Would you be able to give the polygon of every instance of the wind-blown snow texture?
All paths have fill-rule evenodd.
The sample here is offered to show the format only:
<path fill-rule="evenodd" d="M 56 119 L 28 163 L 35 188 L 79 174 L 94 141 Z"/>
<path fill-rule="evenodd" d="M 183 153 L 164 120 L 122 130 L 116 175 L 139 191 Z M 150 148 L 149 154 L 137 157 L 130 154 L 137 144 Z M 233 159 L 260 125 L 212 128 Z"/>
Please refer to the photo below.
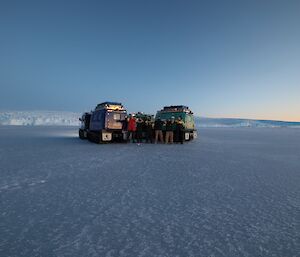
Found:
<path fill-rule="evenodd" d="M 43 126 L 79 126 L 79 117 L 82 115 L 79 113 L 70 112 L 40 111 L 0 111 L 0 125 L 25 125 L 36 126 L 34 125 Z M 287 127 L 300 128 L 300 122 L 286 122 L 282 121 L 262 120 L 241 119 L 219 118 L 213 118 L 195 117 L 195 123 L 197 127 Z"/>
<path fill-rule="evenodd" d="M 77 139 L 77 128 L 33 127 L 21 127 L 1 126 L 0 131 L 0 256 L 32 257 L 37 256 L 70 256 L 74 257 L 91 256 L 214 256 L 266 256 L 290 257 L 300 255 L 300 160 L 300 129 L 240 129 L 236 128 L 200 129 L 198 140 L 183 145 L 117 144 L 98 145 Z"/>

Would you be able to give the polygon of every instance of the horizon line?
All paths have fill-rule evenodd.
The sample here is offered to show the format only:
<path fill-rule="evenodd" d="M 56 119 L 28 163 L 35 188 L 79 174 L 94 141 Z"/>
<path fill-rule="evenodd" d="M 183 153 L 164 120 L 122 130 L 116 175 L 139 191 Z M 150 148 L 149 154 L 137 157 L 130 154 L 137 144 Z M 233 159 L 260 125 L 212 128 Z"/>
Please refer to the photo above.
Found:
<path fill-rule="evenodd" d="M 228 119 L 243 120 L 262 121 L 266 121 L 283 122 L 287 122 L 300 123 L 300 119 L 299 121 L 295 120 L 274 119 L 262 118 L 252 118 L 234 117 L 219 117 L 221 116 L 215 117 L 198 115 L 194 113 L 194 116 L 199 118 L 216 119 Z M 85 112 L 70 111 L 66 110 L 52 110 L 38 109 L 24 110 L 0 109 L 0 112 L 59 112 L 76 113 L 81 114 Z"/>

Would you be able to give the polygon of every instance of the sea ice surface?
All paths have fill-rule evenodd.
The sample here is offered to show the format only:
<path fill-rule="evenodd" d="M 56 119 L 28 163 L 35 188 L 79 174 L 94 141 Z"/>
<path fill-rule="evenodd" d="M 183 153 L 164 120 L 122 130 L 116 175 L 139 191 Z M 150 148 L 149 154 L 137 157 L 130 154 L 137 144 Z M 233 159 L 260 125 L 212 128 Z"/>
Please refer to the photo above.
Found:
<path fill-rule="evenodd" d="M 111 144 L 99 145 L 77 139 L 77 127 L 46 127 L 0 126 L 0 256 L 10 257 L 59 256 L 81 257 L 86 256 L 233 256 L 272 256 L 285 257 L 300 256 L 300 129 L 282 128 L 202 128 L 198 130 L 199 138 L 183 145 L 121 144 Z"/>

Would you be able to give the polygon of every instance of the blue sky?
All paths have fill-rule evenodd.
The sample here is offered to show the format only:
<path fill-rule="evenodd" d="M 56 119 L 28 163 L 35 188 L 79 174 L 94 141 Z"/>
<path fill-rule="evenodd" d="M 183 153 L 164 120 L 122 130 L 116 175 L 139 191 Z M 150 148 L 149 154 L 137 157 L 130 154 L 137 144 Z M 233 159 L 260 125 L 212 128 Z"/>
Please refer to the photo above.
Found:
<path fill-rule="evenodd" d="M 197 115 L 212 117 L 238 117 L 263 119 L 300 120 L 300 1 L 255 0 L 231 1 L 77 1 L 8 1 L 2 0 L 0 6 L 0 110 L 55 110 L 82 111 L 91 109 L 99 102 L 107 100 L 122 101 L 130 111 L 143 111 L 153 113 L 164 105 L 173 104 L 184 104 L 190 106 Z"/>

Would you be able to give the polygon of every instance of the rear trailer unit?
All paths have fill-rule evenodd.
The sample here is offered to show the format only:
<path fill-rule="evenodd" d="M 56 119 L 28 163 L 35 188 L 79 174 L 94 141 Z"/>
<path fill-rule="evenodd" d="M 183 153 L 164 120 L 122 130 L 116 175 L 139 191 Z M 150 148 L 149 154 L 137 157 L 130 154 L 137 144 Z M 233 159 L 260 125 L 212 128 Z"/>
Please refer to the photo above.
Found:
<path fill-rule="evenodd" d="M 197 138 L 197 131 L 195 127 L 195 124 L 193 112 L 189 109 L 189 107 L 182 105 L 176 105 L 172 106 L 166 106 L 162 109 L 157 112 L 155 119 L 160 119 L 163 121 L 165 121 L 173 119 L 177 120 L 180 116 L 184 124 L 184 135 L 185 141 L 193 140 L 193 139 Z"/>
<path fill-rule="evenodd" d="M 125 121 L 127 114 L 126 110 L 121 103 L 113 102 L 105 102 L 97 105 L 95 109 L 91 115 L 89 129 L 87 132 L 87 137 L 90 141 L 98 143 L 114 142 L 115 141 L 120 142 L 124 142 L 126 138 L 126 134 L 123 129 L 123 125 Z"/>
<path fill-rule="evenodd" d="M 80 117 L 79 119 L 81 123 L 81 125 L 79 129 L 79 138 L 82 139 L 87 139 L 87 134 L 89 129 L 91 117 L 91 113 L 86 112 L 82 115 L 81 119 Z"/>

